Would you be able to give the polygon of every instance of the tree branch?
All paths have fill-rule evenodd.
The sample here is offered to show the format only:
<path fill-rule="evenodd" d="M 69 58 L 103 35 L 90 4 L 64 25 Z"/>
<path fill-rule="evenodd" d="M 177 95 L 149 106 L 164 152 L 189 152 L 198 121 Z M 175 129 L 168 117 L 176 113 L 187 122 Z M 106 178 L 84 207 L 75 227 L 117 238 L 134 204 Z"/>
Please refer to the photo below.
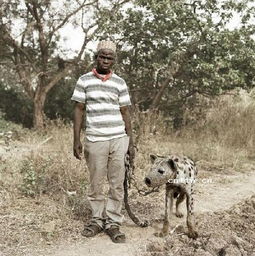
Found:
<path fill-rule="evenodd" d="M 154 98 L 150 108 L 152 109 L 156 109 L 158 106 L 164 92 L 164 91 L 169 84 L 173 79 L 172 75 L 171 77 L 170 77 L 166 79 L 165 80 L 161 86 L 159 90 Z"/>
<path fill-rule="evenodd" d="M 3 31 L 3 38 L 7 45 L 11 46 L 14 49 L 18 50 L 17 55 L 18 53 L 24 55 L 33 69 L 34 71 L 38 72 L 38 71 L 34 64 L 33 65 L 33 60 L 31 59 L 29 55 L 23 47 L 19 46 L 19 45 L 12 37 L 7 31 L 8 30 L 4 27 L 2 27 Z"/>
<path fill-rule="evenodd" d="M 32 5 L 32 9 L 29 3 L 26 3 L 26 6 L 29 11 L 34 18 L 36 22 L 38 33 L 39 31 L 39 42 L 41 53 L 43 68 L 45 72 L 47 68 L 48 54 L 48 50 L 44 32 L 42 23 L 41 18 L 38 14 L 39 3 L 35 1 L 32 1 L 31 3 Z"/>
<path fill-rule="evenodd" d="M 20 81 L 24 88 L 26 92 L 27 92 L 31 99 L 33 99 L 34 96 L 34 92 L 32 88 L 32 83 L 30 77 L 30 73 L 28 72 L 27 71 L 23 64 L 22 64 L 18 53 L 16 48 L 14 51 L 14 61 L 15 67 L 20 78 Z"/>
<path fill-rule="evenodd" d="M 44 89 L 46 93 L 47 94 L 50 90 L 52 88 L 64 77 L 65 77 L 70 69 L 71 68 L 67 66 L 67 67 L 63 69 L 63 70 L 59 72 L 55 75 L 53 77 L 50 81 L 44 88 Z"/>
<path fill-rule="evenodd" d="M 81 4 L 77 1 L 80 5 L 79 7 L 67 15 L 62 21 L 59 25 L 54 28 L 53 29 L 49 34 L 49 36 L 48 45 L 49 45 L 52 39 L 52 38 L 56 31 L 57 31 L 61 28 L 68 22 L 71 17 L 77 13 L 83 8 L 87 6 L 93 5 L 94 4 L 98 2 L 98 0 L 95 0 L 86 4 L 85 5 L 86 0 L 84 0 L 82 4 Z"/>

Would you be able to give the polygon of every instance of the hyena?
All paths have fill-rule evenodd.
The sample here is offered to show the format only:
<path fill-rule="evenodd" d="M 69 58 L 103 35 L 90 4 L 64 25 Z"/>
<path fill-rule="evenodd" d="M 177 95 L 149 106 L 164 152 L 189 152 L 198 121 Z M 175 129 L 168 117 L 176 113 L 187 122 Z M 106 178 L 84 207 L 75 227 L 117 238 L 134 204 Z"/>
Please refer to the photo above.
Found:
<path fill-rule="evenodd" d="M 169 213 L 173 213 L 173 203 L 176 198 L 176 211 L 175 215 L 178 217 L 183 217 L 183 214 L 180 212 L 179 207 L 186 197 L 187 215 L 188 236 L 191 238 L 197 238 L 198 234 L 195 230 L 193 210 L 194 210 L 193 188 L 195 180 L 197 173 L 197 169 L 194 162 L 189 158 L 185 156 L 182 157 L 174 155 L 168 156 L 162 156 L 150 155 L 152 166 L 148 174 L 146 175 L 145 180 L 146 185 L 150 187 L 156 187 L 161 185 L 166 184 L 165 203 L 165 211 L 164 222 L 162 231 L 159 235 L 163 236 L 167 235 L 169 231 Z"/>

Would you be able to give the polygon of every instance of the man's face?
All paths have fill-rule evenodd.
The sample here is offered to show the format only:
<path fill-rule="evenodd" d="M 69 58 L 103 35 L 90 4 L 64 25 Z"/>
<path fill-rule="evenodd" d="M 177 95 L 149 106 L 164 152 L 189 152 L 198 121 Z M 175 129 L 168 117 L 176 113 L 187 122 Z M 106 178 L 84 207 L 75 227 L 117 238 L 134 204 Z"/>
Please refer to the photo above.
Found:
<path fill-rule="evenodd" d="M 113 51 L 106 49 L 101 49 L 98 54 L 96 59 L 97 63 L 97 71 L 103 74 L 106 73 L 108 73 L 113 65 L 115 60 L 115 55 Z"/>

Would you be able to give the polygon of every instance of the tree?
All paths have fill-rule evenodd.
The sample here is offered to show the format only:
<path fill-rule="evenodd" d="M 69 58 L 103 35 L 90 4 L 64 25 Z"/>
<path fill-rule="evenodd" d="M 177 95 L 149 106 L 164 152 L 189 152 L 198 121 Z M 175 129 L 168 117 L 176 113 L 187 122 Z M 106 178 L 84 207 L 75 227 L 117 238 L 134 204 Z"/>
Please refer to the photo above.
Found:
<path fill-rule="evenodd" d="M 88 43 L 93 40 L 98 28 L 98 21 L 102 18 L 100 15 L 101 4 L 99 0 L 79 0 L 71 1 L 65 0 L 60 2 L 55 0 L 21 0 L 23 1 L 13 0 L 10 1 L 4 0 L 0 2 L 0 46 L 3 46 L 0 51 L 0 56 L 3 56 L 13 63 L 15 71 L 18 75 L 20 83 L 27 94 L 33 100 L 33 123 L 36 128 L 41 128 L 44 124 L 44 106 L 46 98 L 50 90 L 75 69 L 82 57 Z M 61 35 L 60 31 L 67 23 L 72 23 L 74 27 L 81 27 L 84 39 L 80 49 L 74 57 L 71 58 L 60 54 L 64 51 L 60 44 Z M 108 9 L 117 9 L 128 1 L 122 0 L 117 0 L 109 2 L 104 1 Z M 1 65 L 5 65 L 4 61 Z"/>
<path fill-rule="evenodd" d="M 126 13 L 120 12 L 114 16 L 119 18 L 117 24 L 110 19 L 106 25 L 119 41 L 122 52 L 118 58 L 124 64 L 117 67 L 119 71 L 128 80 L 134 102 L 144 109 L 156 109 L 163 110 L 172 116 L 181 115 L 186 104 L 190 98 L 197 94 L 208 96 L 218 95 L 227 90 L 237 87 L 250 88 L 255 85 L 254 77 L 255 51 L 255 45 L 253 37 L 254 29 L 252 22 L 254 15 L 254 6 L 250 0 L 234 1 L 217 1 L 213 0 L 203 1 L 174 1 L 164 0 L 160 1 L 148 0 L 137 0 L 134 8 L 127 9 Z M 234 14 L 242 20 L 239 28 L 229 29 L 228 26 Z"/>

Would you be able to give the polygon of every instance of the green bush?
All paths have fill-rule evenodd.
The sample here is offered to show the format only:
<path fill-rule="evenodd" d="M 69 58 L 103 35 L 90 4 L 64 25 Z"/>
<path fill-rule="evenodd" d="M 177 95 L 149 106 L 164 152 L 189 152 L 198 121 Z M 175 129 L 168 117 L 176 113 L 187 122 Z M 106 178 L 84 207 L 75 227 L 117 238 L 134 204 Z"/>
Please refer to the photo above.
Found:
<path fill-rule="evenodd" d="M 19 89 L 12 87 L 6 87 L 1 85 L 0 88 L 0 99 L 1 97 L 0 106 L 0 110 L 4 113 L 3 118 L 8 121 L 11 121 L 15 123 L 22 124 L 24 127 L 31 128 L 33 123 L 33 115 L 32 117 L 33 109 L 33 104 L 29 97 Z"/>
<path fill-rule="evenodd" d="M 71 79 L 60 83 L 56 86 L 52 88 L 47 97 L 45 104 L 45 113 L 48 118 L 52 120 L 59 118 L 63 119 L 64 120 L 68 120 L 72 119 L 73 103 L 71 100 L 71 98 L 73 91 L 75 83 L 74 79 Z"/>
<path fill-rule="evenodd" d="M 3 86 L 1 84 L 0 89 L 0 99 L 1 97 L 0 106 L 0 110 L 3 114 L 2 115 L 2 119 L 16 123 L 21 124 L 25 127 L 30 128 L 33 126 L 33 102 L 20 88 Z M 52 120 L 59 118 L 63 120 L 68 120 L 72 119 L 73 104 L 70 99 L 72 95 L 75 82 L 73 79 L 68 80 L 68 81 L 60 83 L 56 86 L 52 88 L 47 97 L 44 108 L 46 117 Z"/>
<path fill-rule="evenodd" d="M 41 194 L 46 193 L 47 186 L 47 176 L 46 174 L 49 169 L 51 165 L 51 159 L 49 158 L 47 159 L 43 159 L 43 161 L 40 161 L 40 165 L 39 162 L 35 160 L 37 159 L 27 159 L 23 161 L 22 166 L 20 171 L 23 176 L 23 182 L 20 187 L 21 191 L 24 195 L 34 197 Z"/>

